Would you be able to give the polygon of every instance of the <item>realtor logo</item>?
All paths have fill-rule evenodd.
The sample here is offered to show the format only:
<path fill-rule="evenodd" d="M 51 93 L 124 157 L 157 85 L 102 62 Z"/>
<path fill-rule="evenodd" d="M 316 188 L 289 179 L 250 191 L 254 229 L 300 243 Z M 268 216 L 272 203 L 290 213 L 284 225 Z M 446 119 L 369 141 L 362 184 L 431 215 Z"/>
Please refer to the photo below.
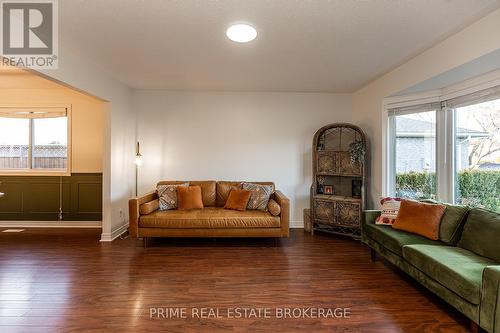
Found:
<path fill-rule="evenodd" d="M 2 67 L 7 65 L 39 69 L 53 69 L 57 68 L 58 33 L 57 0 L 0 0 L 1 33 L 0 38 L 1 45 Z"/>

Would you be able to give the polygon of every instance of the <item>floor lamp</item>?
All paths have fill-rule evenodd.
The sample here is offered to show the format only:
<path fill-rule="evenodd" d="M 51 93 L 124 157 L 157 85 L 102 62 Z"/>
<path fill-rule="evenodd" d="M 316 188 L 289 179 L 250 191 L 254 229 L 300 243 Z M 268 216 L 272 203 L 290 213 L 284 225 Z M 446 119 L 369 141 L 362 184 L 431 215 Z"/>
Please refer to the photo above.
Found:
<path fill-rule="evenodd" d="M 142 165 L 143 161 L 142 160 L 142 156 L 140 153 L 140 144 L 138 141 L 136 147 L 135 166 L 136 166 L 135 171 L 135 192 L 136 198 L 138 195 L 138 173 L 139 169 Z"/>

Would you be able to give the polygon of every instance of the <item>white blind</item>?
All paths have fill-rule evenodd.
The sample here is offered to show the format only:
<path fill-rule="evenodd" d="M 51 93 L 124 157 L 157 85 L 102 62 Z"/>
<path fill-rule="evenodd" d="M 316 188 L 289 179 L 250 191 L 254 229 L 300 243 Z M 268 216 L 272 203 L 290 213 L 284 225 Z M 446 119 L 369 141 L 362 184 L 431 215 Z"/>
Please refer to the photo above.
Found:
<path fill-rule="evenodd" d="M 389 116 L 394 116 L 411 114 L 423 112 L 436 111 L 441 109 L 441 106 L 439 102 L 434 102 L 432 103 L 428 103 L 403 107 L 389 108 L 388 111 Z"/>
<path fill-rule="evenodd" d="M 461 96 L 447 100 L 445 102 L 446 107 L 453 108 L 457 108 L 475 104 L 486 102 L 497 99 L 500 99 L 500 86 L 497 86 L 490 88 L 473 93 Z"/>
<path fill-rule="evenodd" d="M 0 107 L 0 117 L 9 118 L 20 118 L 29 119 L 48 118 L 52 118 L 63 117 L 67 116 L 67 109 L 63 107 L 49 107 L 39 108 L 35 107 L 31 108 L 22 108 L 4 107 Z"/>

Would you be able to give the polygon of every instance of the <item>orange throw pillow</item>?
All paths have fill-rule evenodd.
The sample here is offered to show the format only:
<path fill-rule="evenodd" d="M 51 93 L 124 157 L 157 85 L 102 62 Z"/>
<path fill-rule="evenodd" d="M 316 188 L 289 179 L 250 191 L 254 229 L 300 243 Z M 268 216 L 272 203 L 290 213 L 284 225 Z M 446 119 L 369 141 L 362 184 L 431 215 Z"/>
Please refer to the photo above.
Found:
<path fill-rule="evenodd" d="M 245 211 L 249 200 L 252 193 L 252 191 L 248 190 L 232 189 L 229 195 L 224 207 L 225 209 L 229 209 L 241 211 Z"/>
<path fill-rule="evenodd" d="M 444 205 L 424 203 L 410 200 L 402 200 L 399 211 L 395 221 L 392 227 L 395 229 L 401 230 L 420 235 L 433 240 L 439 240 L 439 231 L 441 220 L 446 208 Z"/>
<path fill-rule="evenodd" d="M 185 210 L 200 209 L 204 208 L 202 198 L 202 192 L 200 186 L 180 186 L 177 188 L 178 202 L 178 210 Z"/>

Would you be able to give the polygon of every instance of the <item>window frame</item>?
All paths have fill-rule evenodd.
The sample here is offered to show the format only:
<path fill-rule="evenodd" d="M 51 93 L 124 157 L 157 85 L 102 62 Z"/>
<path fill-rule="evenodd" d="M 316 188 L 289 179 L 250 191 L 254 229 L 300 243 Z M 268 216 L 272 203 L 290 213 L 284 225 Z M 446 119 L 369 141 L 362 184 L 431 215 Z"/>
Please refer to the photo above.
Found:
<path fill-rule="evenodd" d="M 395 191 L 396 187 L 396 148 L 396 116 L 400 115 L 389 115 L 389 109 L 395 108 L 392 106 L 387 109 L 388 124 L 387 127 L 388 154 L 387 171 L 387 192 L 386 196 L 394 197 L 396 195 Z M 439 144 L 440 140 L 438 132 L 438 128 L 440 120 L 440 110 L 435 110 L 436 116 L 435 114 L 436 122 L 435 127 L 436 141 L 435 145 L 436 147 L 435 152 L 436 188 L 436 197 L 438 197 L 440 177 L 438 171 L 439 165 L 438 160 Z M 432 99 L 427 99 L 425 103 L 421 103 L 410 106 L 415 106 L 438 102 Z M 407 114 L 414 114 L 424 112 L 431 112 L 428 110 L 424 110 L 417 112 Z M 399 107 L 404 107 L 405 105 Z"/>
<path fill-rule="evenodd" d="M 441 110 L 436 110 L 436 199 L 443 202 L 455 203 L 456 195 L 455 190 L 456 182 L 455 139 L 456 120 L 455 109 L 448 106 L 446 102 L 456 98 L 462 98 L 468 95 L 475 94 L 481 91 L 493 88 L 500 87 L 500 69 L 475 78 L 471 79 L 440 89 L 432 90 L 414 94 L 384 98 L 382 105 L 382 138 L 383 142 L 382 161 L 382 196 L 395 196 L 395 178 L 396 174 L 395 153 L 395 117 L 391 116 L 389 110 L 400 107 L 415 106 L 436 102 L 441 102 Z"/>
<path fill-rule="evenodd" d="M 65 169 L 43 169 L 39 168 L 35 169 L 32 166 L 32 157 L 31 153 L 32 149 L 29 149 L 29 168 L 23 169 L 0 169 L 0 176 L 71 176 L 72 146 L 72 105 L 70 104 L 0 104 L 0 109 L 2 108 L 23 109 L 21 108 L 34 109 L 39 108 L 39 109 L 62 108 L 66 108 L 67 128 L 67 160 Z M 32 147 L 33 143 L 33 139 L 32 135 L 33 129 L 33 119 L 30 119 L 29 132 L 29 146 Z"/>

